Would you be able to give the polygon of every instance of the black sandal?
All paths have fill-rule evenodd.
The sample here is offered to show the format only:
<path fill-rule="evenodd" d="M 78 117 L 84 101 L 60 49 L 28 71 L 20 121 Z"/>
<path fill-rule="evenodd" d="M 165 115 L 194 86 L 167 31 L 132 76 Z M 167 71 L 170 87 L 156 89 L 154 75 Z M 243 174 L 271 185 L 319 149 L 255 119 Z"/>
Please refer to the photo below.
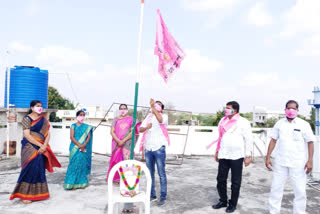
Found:
<path fill-rule="evenodd" d="M 123 208 L 122 213 L 134 213 L 136 212 L 132 209 L 133 210 L 124 209 Z"/>

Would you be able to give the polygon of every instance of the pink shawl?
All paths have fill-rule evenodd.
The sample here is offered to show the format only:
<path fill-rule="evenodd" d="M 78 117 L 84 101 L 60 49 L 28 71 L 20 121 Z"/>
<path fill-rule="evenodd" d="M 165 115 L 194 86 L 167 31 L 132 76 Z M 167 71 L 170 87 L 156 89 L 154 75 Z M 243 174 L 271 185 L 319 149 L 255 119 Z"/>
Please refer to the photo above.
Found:
<path fill-rule="evenodd" d="M 228 116 L 225 116 L 221 121 L 218 128 L 219 132 L 219 136 L 217 140 L 214 141 L 207 146 L 207 150 L 208 149 L 213 145 L 216 143 L 217 143 L 217 147 L 216 151 L 219 151 L 220 147 L 221 140 L 224 134 L 232 127 L 236 124 L 240 117 L 241 116 L 237 113 L 229 120 L 228 121 Z"/>
<path fill-rule="evenodd" d="M 159 124 L 161 129 L 168 143 L 168 145 L 170 145 L 170 141 L 168 132 L 165 125 L 160 123 Z M 145 143 L 146 135 L 149 130 L 146 130 L 143 134 L 143 136 L 141 140 L 140 147 L 140 152 L 142 151 L 144 143 Z M 151 113 L 147 116 L 146 121 L 147 119 L 147 124 L 145 125 L 147 125 L 151 122 L 152 118 L 155 115 Z"/>

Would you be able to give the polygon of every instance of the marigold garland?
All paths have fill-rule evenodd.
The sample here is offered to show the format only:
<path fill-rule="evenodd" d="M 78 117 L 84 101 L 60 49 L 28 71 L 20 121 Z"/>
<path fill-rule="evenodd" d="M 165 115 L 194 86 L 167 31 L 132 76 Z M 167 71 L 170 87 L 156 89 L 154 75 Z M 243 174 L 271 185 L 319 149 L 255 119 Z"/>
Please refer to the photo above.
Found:
<path fill-rule="evenodd" d="M 135 185 L 134 183 L 133 187 L 129 186 L 129 185 L 124 175 L 123 168 L 122 169 L 121 165 L 119 169 L 120 175 L 124 183 L 128 190 L 134 190 L 139 182 L 141 173 L 141 168 L 140 166 L 136 166 L 134 167 L 138 168 L 138 172 L 136 178 Z"/>

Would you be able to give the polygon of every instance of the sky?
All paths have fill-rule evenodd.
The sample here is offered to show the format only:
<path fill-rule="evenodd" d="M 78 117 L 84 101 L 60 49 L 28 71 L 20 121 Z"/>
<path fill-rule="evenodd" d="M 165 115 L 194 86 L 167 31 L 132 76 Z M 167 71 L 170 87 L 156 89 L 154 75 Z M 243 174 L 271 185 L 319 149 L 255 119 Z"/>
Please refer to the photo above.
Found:
<path fill-rule="evenodd" d="M 287 100 L 294 99 L 300 103 L 300 112 L 305 115 L 309 114 L 310 108 L 307 104 L 307 99 L 313 98 L 313 86 L 320 86 L 320 0 L 161 0 L 145 0 L 142 40 L 142 68 L 139 78 L 139 105 L 148 105 L 150 97 L 171 105 L 180 110 L 208 113 L 214 113 L 222 108 L 228 101 L 235 100 L 240 102 L 240 112 L 251 112 L 254 106 L 263 106 L 271 110 L 283 110 Z M 3 106 L 5 69 L 6 65 L 30 65 L 49 70 L 49 84 L 57 88 L 62 95 L 76 103 L 87 105 L 98 105 L 106 108 L 114 102 L 129 103 L 133 104 L 137 65 L 137 57 L 140 11 L 140 0 L 29 0 L 1 1 L 0 14 L 0 106 Z M 155 45 L 156 11 L 157 7 L 161 12 L 165 23 L 173 36 L 186 53 L 186 58 L 181 62 L 181 67 L 166 85 L 157 72 L 157 58 L 152 54 Z M 71 78 L 68 82 L 67 72 Z"/>

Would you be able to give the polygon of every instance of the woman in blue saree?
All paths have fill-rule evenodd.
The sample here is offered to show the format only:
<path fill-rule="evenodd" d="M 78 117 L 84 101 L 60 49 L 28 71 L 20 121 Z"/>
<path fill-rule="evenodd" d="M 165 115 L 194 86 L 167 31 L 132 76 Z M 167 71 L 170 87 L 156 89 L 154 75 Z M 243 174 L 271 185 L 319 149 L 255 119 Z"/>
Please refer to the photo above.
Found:
<path fill-rule="evenodd" d="M 30 109 L 29 114 L 24 117 L 22 121 L 23 133 L 23 139 L 21 142 L 22 146 L 21 153 L 21 172 L 15 188 L 9 199 L 20 198 L 23 203 L 28 204 L 34 201 L 49 199 L 49 194 L 46 178 L 45 171 L 46 168 L 49 172 L 53 172 L 53 167 L 61 167 L 61 166 L 48 144 L 50 139 L 50 135 L 49 130 L 50 126 L 48 121 L 42 114 L 42 103 L 37 100 L 33 100 L 30 104 Z"/>
<path fill-rule="evenodd" d="M 87 124 L 83 123 L 85 117 L 85 113 L 82 109 L 76 113 L 77 119 L 77 123 L 72 124 L 70 131 L 70 137 L 71 141 L 69 149 L 70 154 L 69 159 L 69 164 L 66 175 L 64 185 L 64 189 L 68 190 L 75 189 L 84 188 L 88 186 L 88 181 L 87 174 L 88 176 L 91 172 L 92 146 L 92 139 L 93 127 Z"/>

